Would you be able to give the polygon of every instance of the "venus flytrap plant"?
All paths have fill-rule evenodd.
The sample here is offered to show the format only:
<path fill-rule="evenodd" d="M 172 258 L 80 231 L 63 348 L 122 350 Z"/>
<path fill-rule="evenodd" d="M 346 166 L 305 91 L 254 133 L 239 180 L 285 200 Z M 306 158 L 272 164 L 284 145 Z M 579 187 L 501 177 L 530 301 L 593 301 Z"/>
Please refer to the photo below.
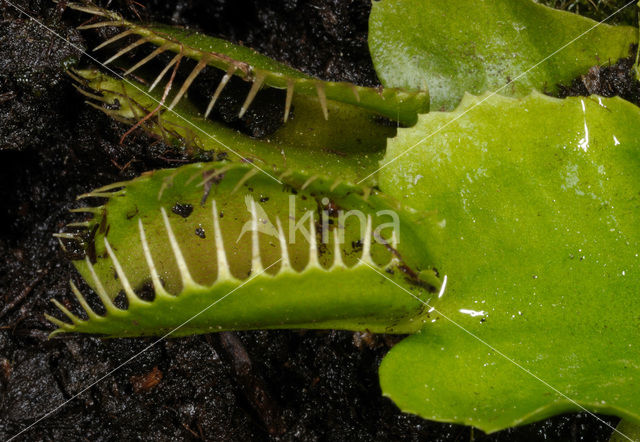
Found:
<path fill-rule="evenodd" d="M 169 104 L 170 108 L 174 107 L 185 95 L 191 84 L 207 65 L 226 72 L 216 89 L 212 91 L 210 101 L 203 115 L 208 116 L 231 76 L 238 76 L 253 84 L 239 112 L 241 118 L 261 88 L 268 87 L 286 90 L 284 121 L 288 120 L 294 94 L 316 96 L 325 119 L 329 116 L 328 100 L 355 105 L 409 125 L 415 124 L 417 113 L 428 112 L 429 100 L 428 92 L 419 90 L 412 92 L 396 88 L 367 88 L 344 82 L 334 82 L 322 81 L 258 53 L 252 49 L 192 31 L 158 24 L 131 23 L 116 13 L 93 6 L 71 3 L 69 7 L 98 16 L 101 21 L 84 25 L 79 29 L 91 29 L 110 26 L 121 27 L 123 31 L 99 45 L 96 50 L 117 42 L 128 36 L 136 36 L 140 38 L 124 47 L 104 63 L 109 63 L 141 45 L 150 44 L 157 48 L 126 71 L 132 73 L 164 52 L 172 52 L 176 54 L 151 84 L 151 90 L 162 80 L 172 67 L 177 66 L 183 57 L 198 61 Z"/>
<path fill-rule="evenodd" d="M 69 73 L 75 78 L 80 91 L 88 97 L 89 103 L 113 118 L 128 124 L 133 124 L 144 119 L 141 126 L 146 132 L 163 138 L 167 143 L 180 147 L 184 145 L 208 151 L 225 154 L 231 160 L 244 159 L 268 170 L 281 170 L 290 168 L 309 175 L 319 174 L 355 182 L 373 172 L 384 154 L 387 138 L 393 135 L 396 129 L 379 123 L 371 112 L 330 100 L 327 104 L 335 117 L 329 122 L 317 118 L 317 98 L 302 96 L 295 97 L 296 117 L 274 133 L 262 139 L 251 138 L 223 124 L 203 117 L 189 100 L 183 98 L 174 109 L 177 113 L 161 110 L 149 118 L 145 119 L 157 106 L 162 94 L 157 90 L 148 95 L 141 91 L 144 85 L 133 80 L 124 81 L 94 70 L 79 70 Z"/>
<path fill-rule="evenodd" d="M 86 256 L 74 263 L 99 298 L 72 289 L 84 313 L 75 314 L 56 301 L 66 320 L 50 316 L 60 332 L 89 332 L 113 337 L 163 335 L 193 317 L 175 335 L 258 328 L 336 328 L 394 333 L 417 333 L 395 346 L 381 364 L 381 388 L 402 410 L 435 420 L 468 424 L 490 432 L 578 409 L 621 415 L 631 425 L 640 424 L 637 339 L 640 231 L 638 225 L 640 110 L 624 100 L 589 97 L 560 100 L 529 91 L 549 90 L 587 70 L 595 61 L 625 57 L 638 32 L 630 27 L 602 27 L 568 47 L 562 58 L 540 66 L 501 92 L 518 97 L 466 95 L 454 111 L 420 115 L 414 128 L 399 129 L 385 151 L 384 140 L 394 132 L 373 123 L 372 111 L 412 125 L 427 95 L 388 91 L 383 101 L 372 92 L 343 84 L 321 83 L 244 48 L 198 34 L 159 25 L 139 25 L 92 6 L 73 5 L 105 19 L 84 27 L 119 26 L 125 31 L 104 43 L 108 45 L 134 35 L 141 38 L 116 52 L 116 58 L 145 43 L 157 48 L 128 71 L 135 71 L 164 51 L 177 53 L 152 86 L 184 57 L 197 61 L 196 67 L 167 101 L 189 124 L 164 111 L 152 113 L 163 94 L 152 87 L 153 100 L 136 88 L 145 84 L 119 80 L 89 69 L 74 72 L 82 92 L 112 117 L 130 123 L 142 120 L 142 129 L 171 141 L 222 152 L 230 145 L 242 158 L 273 170 L 283 185 L 243 163 L 196 164 L 149 173 L 129 182 L 110 185 L 80 197 L 107 199 L 102 205 L 81 209 L 92 215 L 59 235 L 65 246 L 80 245 Z M 410 88 L 429 82 L 437 108 L 454 108 L 465 91 L 478 92 L 501 87 L 595 22 L 523 0 L 430 2 L 375 1 L 370 22 L 370 46 L 382 82 Z M 188 87 L 207 65 L 227 72 L 211 99 L 214 103 L 233 74 L 253 83 L 242 110 L 246 110 L 261 86 L 287 89 L 284 126 L 264 140 L 252 139 L 206 118 L 213 105 L 199 111 L 187 95 Z M 375 172 L 370 187 L 348 184 Z M 325 115 L 344 114 L 328 123 L 314 115 L 320 107 Z M 450 281 L 442 297 L 440 274 Z"/>
<path fill-rule="evenodd" d="M 79 231 L 62 235 L 65 241 L 79 241 L 87 257 L 74 263 L 97 294 L 106 313 L 98 314 L 73 284 L 72 288 L 87 317 L 81 318 L 54 301 L 70 322 L 48 316 L 59 328 L 56 332 L 86 332 L 115 337 L 162 335 L 193 318 L 174 334 L 183 335 L 223 330 L 279 328 L 337 328 L 392 333 L 408 333 L 418 331 L 429 314 L 422 303 L 391 288 L 398 283 L 426 302 L 440 286 L 423 234 L 429 229 L 415 230 L 416 217 L 399 209 L 381 194 L 333 180 L 306 176 L 291 170 L 280 175 L 281 185 L 246 163 L 202 163 L 148 173 L 130 182 L 113 184 L 80 197 L 108 198 L 104 204 L 84 210 L 94 214 L 89 221 L 71 226 Z M 144 299 L 137 294 L 147 283 L 153 288 L 153 300 Z M 123 291 L 127 307 L 119 309 L 113 301 Z M 195 315 L 218 300 L 216 307 Z M 371 267 L 388 275 L 381 278 Z"/>

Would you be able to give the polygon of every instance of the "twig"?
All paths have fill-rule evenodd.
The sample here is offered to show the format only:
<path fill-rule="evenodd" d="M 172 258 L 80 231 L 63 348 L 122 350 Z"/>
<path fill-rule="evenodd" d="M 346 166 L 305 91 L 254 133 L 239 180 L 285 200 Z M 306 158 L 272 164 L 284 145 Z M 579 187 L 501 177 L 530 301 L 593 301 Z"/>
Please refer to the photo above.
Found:
<path fill-rule="evenodd" d="M 30 284 L 21 291 L 15 299 L 4 307 L 0 313 L 0 319 L 4 317 L 8 313 L 15 308 L 30 294 L 33 289 L 48 273 L 48 269 L 43 270 L 38 270 L 40 273 Z"/>

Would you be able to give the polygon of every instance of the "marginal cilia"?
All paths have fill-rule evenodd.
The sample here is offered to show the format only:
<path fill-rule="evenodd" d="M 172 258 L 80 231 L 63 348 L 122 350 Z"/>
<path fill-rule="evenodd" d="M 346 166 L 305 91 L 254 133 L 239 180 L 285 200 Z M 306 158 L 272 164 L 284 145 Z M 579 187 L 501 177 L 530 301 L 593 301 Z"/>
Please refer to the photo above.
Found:
<path fill-rule="evenodd" d="M 138 127 L 151 137 L 161 139 L 166 145 L 174 147 L 192 158 L 202 154 L 250 162 L 265 171 L 293 169 L 311 176 L 318 174 L 356 182 L 375 171 L 384 154 L 387 138 L 395 134 L 395 128 L 378 122 L 372 113 L 352 106 L 330 101 L 328 105 L 333 113 L 340 116 L 329 121 L 319 118 L 314 100 L 309 97 L 297 95 L 294 99 L 296 110 L 296 118 L 278 128 L 275 132 L 262 138 L 249 137 L 218 121 L 200 117 L 189 99 L 183 99 L 176 107 L 176 113 L 160 109 L 151 116 L 161 98 L 156 90 L 148 94 L 143 93 L 143 84 L 132 79 L 124 81 L 94 69 L 79 69 L 68 72 L 75 81 L 76 89 L 88 98 L 86 103 L 118 121 L 131 126 L 127 133 Z"/>
<path fill-rule="evenodd" d="M 388 118 L 410 125 L 416 122 L 417 114 L 428 112 L 429 98 L 427 91 L 409 91 L 393 88 L 373 88 L 358 86 L 350 83 L 323 81 L 267 57 L 249 48 L 233 44 L 225 40 L 208 36 L 189 30 L 157 24 L 143 24 L 130 22 L 117 13 L 91 5 L 68 3 L 68 7 L 91 14 L 104 20 L 81 25 L 79 29 L 92 29 L 108 27 L 119 27 L 123 31 L 101 43 L 93 50 L 98 50 L 120 42 L 130 36 L 140 37 L 120 49 L 103 63 L 109 64 L 144 44 L 151 44 L 155 49 L 124 72 L 129 75 L 167 51 L 175 54 L 150 84 L 150 90 L 154 89 L 172 69 L 177 69 L 182 59 L 191 59 L 197 62 L 167 106 L 171 109 L 183 98 L 198 75 L 209 65 L 225 72 L 218 86 L 213 90 L 204 114 L 207 118 L 232 76 L 237 76 L 251 83 L 251 87 L 239 111 L 239 117 L 243 116 L 262 87 L 286 89 L 284 121 L 288 121 L 294 94 L 317 96 L 324 118 L 328 118 L 327 99 L 350 104 L 376 112 Z"/>

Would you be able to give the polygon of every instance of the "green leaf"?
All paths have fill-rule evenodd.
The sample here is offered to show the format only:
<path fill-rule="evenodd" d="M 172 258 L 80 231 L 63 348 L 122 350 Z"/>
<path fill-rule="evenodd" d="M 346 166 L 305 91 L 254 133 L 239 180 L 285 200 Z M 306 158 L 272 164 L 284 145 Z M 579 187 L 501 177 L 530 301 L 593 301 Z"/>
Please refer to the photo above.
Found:
<path fill-rule="evenodd" d="M 596 96 L 561 100 L 536 93 L 522 99 L 466 96 L 454 112 L 423 115 L 415 128 L 402 130 L 391 142 L 380 175 L 380 189 L 420 211 L 437 211 L 442 242 L 434 250 L 440 275 L 448 275 L 448 286 L 424 330 L 394 347 L 381 365 L 381 388 L 401 409 L 430 419 L 468 424 L 489 432 L 584 408 L 592 411 L 613 414 L 640 424 L 640 179 L 640 109 L 620 98 L 604 99 Z"/>
<path fill-rule="evenodd" d="M 378 192 L 329 179 L 311 177 L 292 171 L 279 175 L 280 183 L 249 165 L 238 163 L 195 163 L 175 169 L 157 170 L 125 183 L 116 183 L 82 196 L 80 198 L 108 198 L 101 206 L 81 209 L 95 215 L 76 233 L 62 236 L 76 242 L 73 250 L 85 250 L 86 259 L 73 262 L 99 296 L 105 313 L 90 309 L 85 297 L 72 287 L 86 317 L 71 314 L 60 302 L 54 302 L 71 323 L 49 316 L 61 331 L 97 333 L 113 337 L 163 335 L 179 326 L 176 336 L 232 329 L 303 328 L 332 328 L 393 333 L 411 333 L 422 328 L 425 309 L 419 299 L 430 299 L 440 284 L 431 267 L 432 260 L 419 230 L 414 227 L 415 218 Z M 402 286 L 416 296 L 397 296 L 394 283 Z M 126 300 L 125 309 L 113 302 L 122 291 Z M 430 217 L 421 217 L 424 225 Z"/>
<path fill-rule="evenodd" d="M 240 112 L 241 116 L 251 103 L 257 91 L 263 86 L 287 90 L 287 103 L 295 94 L 318 97 L 318 105 L 316 109 L 319 115 L 321 108 L 326 120 L 330 113 L 327 107 L 327 100 L 355 105 L 409 125 L 415 124 L 417 114 L 429 111 L 429 96 L 427 90 L 407 91 L 391 88 L 387 89 L 364 87 L 345 82 L 334 82 L 320 80 L 261 54 L 250 48 L 237 45 L 227 41 L 190 30 L 158 24 L 131 23 L 118 14 L 92 5 L 69 3 L 68 7 L 86 12 L 106 19 L 105 21 L 83 25 L 81 29 L 97 28 L 114 26 L 123 28 L 123 32 L 102 43 L 97 49 L 107 46 L 129 36 L 140 37 L 137 41 L 123 48 L 106 62 L 110 62 L 139 46 L 148 43 L 157 48 L 148 57 L 144 57 L 127 72 L 133 71 L 165 51 L 173 52 L 177 54 L 172 63 L 185 57 L 199 62 L 181 86 L 174 102 L 179 101 L 197 75 L 208 65 L 226 71 L 228 77 L 232 75 L 238 76 L 252 83 L 252 88 Z M 219 84 L 220 91 L 225 86 L 226 79 Z M 159 81 L 169 70 L 165 70 L 158 77 Z M 215 89 L 211 91 L 212 98 L 218 95 Z M 288 120 L 288 110 L 285 110 L 284 121 Z"/>
<path fill-rule="evenodd" d="M 384 86 L 421 89 L 428 85 L 431 97 L 431 110 L 450 110 L 456 106 L 465 92 L 477 94 L 504 87 L 510 80 L 518 80 L 499 91 L 502 95 L 524 96 L 534 89 L 554 92 L 558 83 L 567 83 L 597 64 L 607 64 L 629 55 L 630 44 L 637 42 L 637 29 L 627 26 L 611 26 L 604 24 L 595 27 L 595 21 L 568 12 L 555 10 L 528 0 L 495 0 L 491 1 L 463 0 L 431 1 L 423 0 L 384 0 L 373 2 L 369 25 L 369 44 L 376 71 Z M 541 61 L 569 43 L 567 47 L 537 65 Z"/>
<path fill-rule="evenodd" d="M 609 442 L 626 442 L 630 440 L 636 441 L 640 439 L 640 425 L 632 423 L 623 419 L 616 428 L 616 430 L 613 434 Z"/>

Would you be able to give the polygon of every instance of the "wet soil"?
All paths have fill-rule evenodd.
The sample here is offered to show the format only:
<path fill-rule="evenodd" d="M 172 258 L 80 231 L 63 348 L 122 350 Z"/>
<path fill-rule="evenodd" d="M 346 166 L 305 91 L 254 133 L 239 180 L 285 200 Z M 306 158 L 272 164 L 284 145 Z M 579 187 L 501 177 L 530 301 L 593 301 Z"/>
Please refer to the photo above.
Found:
<path fill-rule="evenodd" d="M 587 72 L 574 80 L 571 84 L 560 86 L 559 97 L 575 96 L 588 96 L 594 94 L 606 97 L 611 97 L 618 96 L 628 101 L 638 104 L 640 103 L 640 82 L 635 79 L 635 73 L 633 67 L 635 60 L 636 47 L 631 50 L 631 55 L 627 58 L 619 60 L 615 63 L 602 66 L 594 66 Z"/>
<path fill-rule="evenodd" d="M 110 375 L 104 376 L 155 341 L 146 339 L 103 340 L 89 337 L 46 339 L 52 328 L 43 318 L 43 313 L 53 311 L 49 298 L 71 302 L 68 280 L 72 279 L 85 288 L 52 235 L 72 219 L 67 210 L 76 206 L 75 196 L 107 183 L 134 177 L 143 171 L 182 164 L 188 159 L 154 139 L 135 133 L 120 144 L 119 139 L 128 128 L 85 105 L 63 72 L 72 62 L 89 63 L 81 54 L 0 0 L 0 440 L 8 439 L 60 405 L 65 404 L 21 435 L 16 440 L 330 440 L 334 441 L 361 440 L 500 441 L 504 440 L 606 441 L 612 430 L 583 414 L 561 416 L 539 423 L 487 436 L 464 427 L 430 422 L 402 413 L 379 392 L 377 366 L 398 337 L 374 336 L 333 331 L 276 331 L 215 334 L 161 341 Z M 378 84 L 365 46 L 369 0 L 198 1 L 194 0 L 137 2 L 123 0 L 110 2 L 109 7 L 128 15 L 194 27 L 244 43 L 322 78 L 351 81 L 365 85 Z M 15 0 L 19 7 L 81 48 L 92 47 L 91 37 L 73 29 L 84 18 L 46 0 Z M 105 376 L 101 381 L 84 391 L 89 384 Z M 75 400 L 64 402 L 83 390 Z"/>

